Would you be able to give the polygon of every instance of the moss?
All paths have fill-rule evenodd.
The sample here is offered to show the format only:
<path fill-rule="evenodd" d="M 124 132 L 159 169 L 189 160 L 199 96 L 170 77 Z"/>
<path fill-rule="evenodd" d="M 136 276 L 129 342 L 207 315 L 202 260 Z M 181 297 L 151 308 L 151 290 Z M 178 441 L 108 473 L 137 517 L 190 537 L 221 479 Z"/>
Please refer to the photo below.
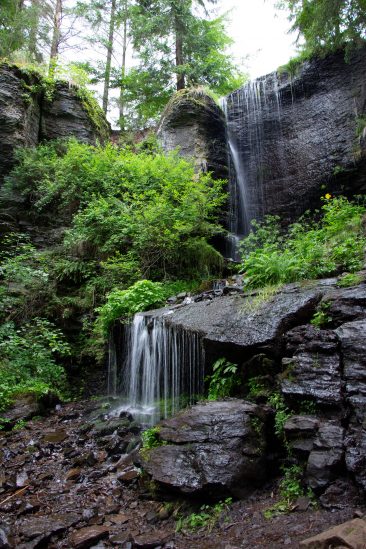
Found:
<path fill-rule="evenodd" d="M 93 126 L 100 138 L 102 142 L 107 142 L 110 137 L 110 126 L 107 120 L 103 111 L 94 97 L 90 91 L 84 88 L 76 88 L 76 96 L 80 99 L 82 106 L 84 110 L 88 116 Z"/>

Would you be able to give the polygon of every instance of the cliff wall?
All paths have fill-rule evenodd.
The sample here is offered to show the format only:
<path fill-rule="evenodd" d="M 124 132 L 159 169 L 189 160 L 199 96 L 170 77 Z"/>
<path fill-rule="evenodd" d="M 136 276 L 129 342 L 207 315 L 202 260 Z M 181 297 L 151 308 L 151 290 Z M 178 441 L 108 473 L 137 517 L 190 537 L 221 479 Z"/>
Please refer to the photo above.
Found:
<path fill-rule="evenodd" d="M 110 134 L 110 127 L 101 110 L 88 99 L 80 90 L 70 87 L 67 83 L 59 82 L 54 86 L 47 85 L 43 79 L 35 73 L 20 69 L 3 63 L 0 67 L 0 180 L 8 173 L 14 163 L 14 152 L 17 147 L 24 146 L 34 146 L 41 141 L 71 136 L 75 136 L 80 141 L 93 144 L 98 141 L 102 142 L 108 139 Z"/>

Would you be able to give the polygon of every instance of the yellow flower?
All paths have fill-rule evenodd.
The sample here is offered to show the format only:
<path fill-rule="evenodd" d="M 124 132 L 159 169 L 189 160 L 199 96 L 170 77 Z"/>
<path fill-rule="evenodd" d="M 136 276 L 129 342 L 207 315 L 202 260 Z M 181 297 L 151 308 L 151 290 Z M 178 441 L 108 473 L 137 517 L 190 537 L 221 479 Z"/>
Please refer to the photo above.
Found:
<path fill-rule="evenodd" d="M 325 195 L 325 199 L 328 200 L 332 198 L 332 195 L 330 193 L 326 193 Z"/>

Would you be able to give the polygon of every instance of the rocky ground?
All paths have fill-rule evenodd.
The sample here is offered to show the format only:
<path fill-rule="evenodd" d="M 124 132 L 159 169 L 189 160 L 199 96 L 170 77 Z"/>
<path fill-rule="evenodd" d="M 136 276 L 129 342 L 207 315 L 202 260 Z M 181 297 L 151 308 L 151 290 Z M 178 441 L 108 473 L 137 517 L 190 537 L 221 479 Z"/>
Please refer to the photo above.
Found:
<path fill-rule="evenodd" d="M 20 431 L 0 432 L 0 546 L 20 549 L 59 548 L 118 547 L 122 549 L 142 548 L 207 549 L 265 548 L 298 547 L 300 541 L 355 516 L 362 516 L 366 509 L 358 501 L 338 498 L 333 508 L 306 509 L 307 505 L 300 504 L 291 514 L 265 519 L 262 512 L 278 500 L 276 483 L 268 485 L 245 500 L 234 501 L 215 523 L 195 532 L 186 529 L 176 532 L 179 517 L 197 511 L 203 503 L 164 499 L 148 490 L 152 488 L 132 462 L 136 457 L 134 450 L 139 444 L 139 429 L 130 417 L 110 418 L 97 401 L 58 405 L 47 417 L 31 420 Z"/>

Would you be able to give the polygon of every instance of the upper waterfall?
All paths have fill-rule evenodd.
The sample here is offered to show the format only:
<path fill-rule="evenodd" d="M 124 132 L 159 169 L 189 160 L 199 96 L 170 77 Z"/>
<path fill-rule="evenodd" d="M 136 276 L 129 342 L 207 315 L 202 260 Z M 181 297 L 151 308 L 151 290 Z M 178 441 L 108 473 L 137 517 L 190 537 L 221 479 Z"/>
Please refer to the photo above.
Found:
<path fill-rule="evenodd" d="M 248 83 L 222 100 L 222 107 L 226 120 L 228 151 L 230 206 L 229 215 L 229 232 L 239 238 L 245 236 L 250 231 L 251 221 L 261 219 L 266 211 L 266 207 L 263 186 L 263 180 L 267 170 L 265 152 L 268 124 L 268 119 L 271 118 L 271 137 L 275 128 L 276 134 L 281 135 L 281 95 L 276 73 L 267 76 Z M 285 171 L 285 154 L 277 160 Z M 236 253 L 231 249 L 232 255 Z"/>

